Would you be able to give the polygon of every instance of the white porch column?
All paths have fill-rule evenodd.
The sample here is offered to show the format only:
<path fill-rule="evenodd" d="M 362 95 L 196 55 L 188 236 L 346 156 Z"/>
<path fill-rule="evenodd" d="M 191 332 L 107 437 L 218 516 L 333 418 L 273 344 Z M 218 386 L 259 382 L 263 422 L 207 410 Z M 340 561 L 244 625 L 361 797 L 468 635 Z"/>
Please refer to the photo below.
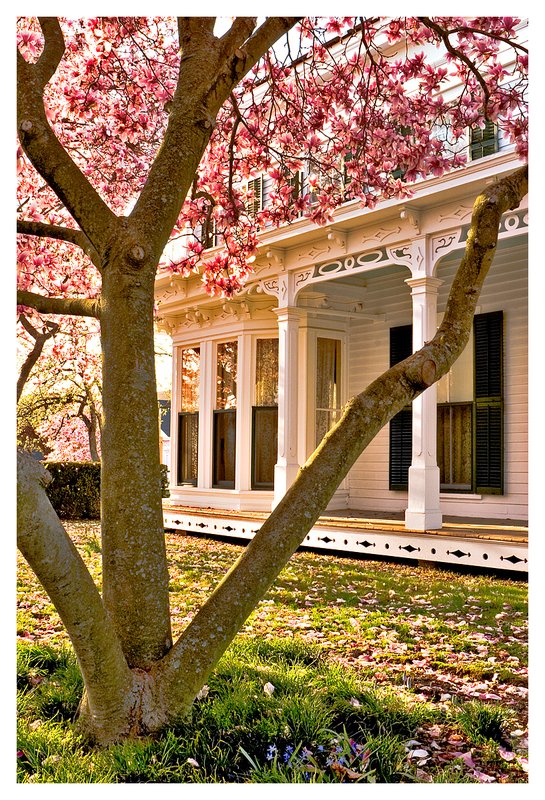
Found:
<path fill-rule="evenodd" d="M 235 476 L 235 489 L 243 491 L 250 490 L 251 486 L 251 417 L 252 411 L 251 400 L 252 388 L 251 384 L 252 370 L 252 338 L 250 334 L 246 333 L 238 336 L 237 377 L 236 441 Z"/>
<path fill-rule="evenodd" d="M 212 444 L 213 438 L 212 433 L 213 417 L 212 413 L 215 403 L 216 381 L 216 364 L 214 343 L 210 341 L 203 341 L 200 346 L 200 375 L 199 408 L 198 451 L 198 488 L 212 488 Z"/>
<path fill-rule="evenodd" d="M 298 454 L 298 383 L 299 379 L 298 350 L 300 311 L 293 307 L 275 309 L 278 318 L 279 340 L 278 410 L 278 458 L 275 466 L 274 483 L 274 505 L 278 504 L 295 478 L 299 469 Z"/>
<path fill-rule="evenodd" d="M 405 527 L 417 530 L 438 529 L 442 528 L 442 516 L 440 508 L 440 475 L 437 463 L 437 388 L 435 383 L 412 402 L 412 462 L 409 471 L 408 494 L 408 507 L 405 514 Z M 437 329 L 437 291 L 443 281 L 433 277 L 423 276 L 405 280 L 411 288 L 413 307 L 413 352 L 421 348 L 425 342 L 432 339 Z"/>

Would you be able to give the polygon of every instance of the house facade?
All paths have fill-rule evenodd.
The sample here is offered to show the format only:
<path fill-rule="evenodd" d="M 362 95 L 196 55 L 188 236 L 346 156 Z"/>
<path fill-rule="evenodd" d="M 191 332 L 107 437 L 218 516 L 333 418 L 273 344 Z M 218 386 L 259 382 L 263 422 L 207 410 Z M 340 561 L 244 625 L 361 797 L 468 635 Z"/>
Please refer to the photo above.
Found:
<path fill-rule="evenodd" d="M 442 318 L 453 277 L 463 252 L 475 197 L 490 183 L 521 166 L 513 150 L 492 128 L 468 136 L 467 166 L 445 175 L 416 182 L 410 200 L 385 200 L 369 211 L 353 200 L 338 208 L 329 227 L 319 227 L 303 217 L 278 229 L 263 230 L 253 275 L 241 293 L 230 300 L 207 296 L 198 275 L 187 278 L 163 274 L 156 281 L 160 328 L 172 336 L 173 348 L 170 471 L 170 498 L 165 509 L 165 524 L 175 528 L 220 530 L 212 521 L 227 518 L 227 534 L 248 536 L 281 498 L 328 429 L 337 421 L 344 404 L 383 372 L 432 338 Z M 374 439 L 337 489 L 327 513 L 348 519 L 380 519 L 385 531 L 401 536 L 410 532 L 419 544 L 399 545 L 399 554 L 456 562 L 456 556 L 439 558 L 436 547 L 420 549 L 421 537 L 445 530 L 445 525 L 478 520 L 485 530 L 497 525 L 523 530 L 527 516 L 528 463 L 527 340 L 528 218 L 526 200 L 520 208 L 503 216 L 496 255 L 480 296 L 470 342 L 449 373 L 396 416 Z M 511 565 L 526 569 L 525 546 L 512 549 Z M 267 178 L 263 175 L 256 186 L 258 203 L 267 203 Z M 488 552 L 472 544 L 477 560 L 489 558 Z"/>

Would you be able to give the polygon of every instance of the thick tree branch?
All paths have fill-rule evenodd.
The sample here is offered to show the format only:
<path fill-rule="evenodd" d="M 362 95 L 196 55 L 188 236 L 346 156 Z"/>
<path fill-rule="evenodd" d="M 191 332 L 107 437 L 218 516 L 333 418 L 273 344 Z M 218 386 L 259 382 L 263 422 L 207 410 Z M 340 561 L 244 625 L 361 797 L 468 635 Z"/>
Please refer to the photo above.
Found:
<path fill-rule="evenodd" d="M 55 606 L 69 634 L 85 681 L 88 705 L 97 729 L 111 725 L 111 720 L 125 715 L 132 678 L 113 626 L 106 612 L 100 595 L 82 559 L 65 531 L 48 499 L 44 488 L 52 478 L 42 465 L 28 454 L 20 451 L 18 455 L 17 514 L 17 544 L 23 555 L 33 569 Z"/>
<path fill-rule="evenodd" d="M 17 304 L 32 308 L 41 313 L 51 314 L 94 317 L 100 320 L 100 299 L 80 298 L 46 297 L 32 292 L 21 290 L 17 290 Z"/>
<path fill-rule="evenodd" d="M 40 19 L 45 41 L 44 51 L 36 64 L 29 64 L 17 50 L 17 124 L 20 143 L 32 164 L 57 195 L 97 250 L 117 221 L 116 217 L 92 186 L 59 142 L 47 119 L 43 103 L 43 91 L 45 84 L 55 71 L 64 51 L 64 43 L 58 22 L 52 18 Z"/>
<path fill-rule="evenodd" d="M 44 48 L 42 53 L 35 65 L 35 69 L 38 81 L 43 90 L 56 71 L 65 51 L 65 43 L 61 28 L 57 18 L 53 17 L 38 17 L 39 21 L 44 37 Z"/>
<path fill-rule="evenodd" d="M 83 231 L 66 227 L 53 225 L 37 221 L 17 220 L 17 232 L 24 235 L 51 238 L 71 243 L 81 248 L 89 257 L 94 265 L 100 270 L 101 266 L 100 257 L 88 238 Z"/>
<path fill-rule="evenodd" d="M 231 26 L 223 35 L 220 40 L 226 54 L 230 57 L 237 48 L 241 47 L 246 40 L 250 37 L 254 30 L 257 23 L 257 17 L 253 18 L 249 17 L 237 17 L 233 22 Z"/>
<path fill-rule="evenodd" d="M 152 165 L 147 181 L 129 218 L 137 231 L 147 230 L 151 250 L 158 259 L 166 245 L 211 134 L 218 111 L 240 79 L 274 43 L 279 37 L 293 26 L 299 18 L 269 18 L 246 40 L 239 54 L 238 47 L 226 61 L 223 43 L 213 35 L 208 18 L 185 18 L 179 22 L 180 41 L 182 52 L 178 82 L 163 143 Z M 155 224 L 157 219 L 164 221 L 160 227 Z"/>
<path fill-rule="evenodd" d="M 188 695 L 197 692 L 259 599 L 263 596 L 325 508 L 339 484 L 374 437 L 394 415 L 448 371 L 467 343 L 478 298 L 495 252 L 499 225 L 503 213 L 518 206 L 527 192 L 527 170 L 526 166 L 485 190 L 475 202 L 465 253 L 452 285 L 443 322 L 432 341 L 417 352 L 387 371 L 347 404 L 340 420 L 329 432 L 301 470 L 292 486 L 164 659 L 162 665 L 163 677 L 179 695 L 180 704 L 188 703 Z M 190 685 L 179 678 L 190 676 Z M 209 639 L 212 630 L 215 638 Z"/>
<path fill-rule="evenodd" d="M 247 59 L 244 64 L 245 71 L 248 71 L 267 51 L 282 35 L 287 33 L 292 28 L 303 18 L 301 17 L 269 17 L 265 21 L 245 43 L 243 46 Z"/>

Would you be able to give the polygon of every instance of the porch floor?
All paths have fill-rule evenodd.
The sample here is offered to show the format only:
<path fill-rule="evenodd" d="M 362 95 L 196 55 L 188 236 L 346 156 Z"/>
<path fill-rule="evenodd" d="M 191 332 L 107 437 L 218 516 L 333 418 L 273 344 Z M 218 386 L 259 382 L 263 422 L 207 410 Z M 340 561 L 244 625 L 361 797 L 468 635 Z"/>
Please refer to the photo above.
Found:
<path fill-rule="evenodd" d="M 450 563 L 463 563 L 489 568 L 528 571 L 528 529 L 526 520 L 445 517 L 441 530 L 415 531 L 405 528 L 403 512 L 379 512 L 349 509 L 328 512 L 320 517 L 305 539 L 302 546 L 378 556 Z M 228 536 L 250 540 L 268 516 L 267 512 L 221 509 L 184 506 L 164 501 L 164 520 L 165 528 L 214 536 Z"/>

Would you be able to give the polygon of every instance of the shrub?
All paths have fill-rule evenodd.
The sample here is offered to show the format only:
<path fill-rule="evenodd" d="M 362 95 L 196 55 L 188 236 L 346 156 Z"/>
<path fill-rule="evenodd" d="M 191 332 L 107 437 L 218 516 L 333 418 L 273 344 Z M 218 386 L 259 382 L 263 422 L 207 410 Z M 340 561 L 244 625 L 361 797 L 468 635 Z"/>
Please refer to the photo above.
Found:
<path fill-rule="evenodd" d="M 69 519 L 98 519 L 100 515 L 100 462 L 48 462 L 44 464 L 53 478 L 46 490 L 52 505 L 60 518 Z"/>
<path fill-rule="evenodd" d="M 64 519 L 100 519 L 100 462 L 46 462 L 45 466 L 53 478 L 47 488 L 47 494 L 57 514 Z M 161 465 L 161 487 L 162 497 L 169 497 L 168 482 L 168 465 Z"/>

